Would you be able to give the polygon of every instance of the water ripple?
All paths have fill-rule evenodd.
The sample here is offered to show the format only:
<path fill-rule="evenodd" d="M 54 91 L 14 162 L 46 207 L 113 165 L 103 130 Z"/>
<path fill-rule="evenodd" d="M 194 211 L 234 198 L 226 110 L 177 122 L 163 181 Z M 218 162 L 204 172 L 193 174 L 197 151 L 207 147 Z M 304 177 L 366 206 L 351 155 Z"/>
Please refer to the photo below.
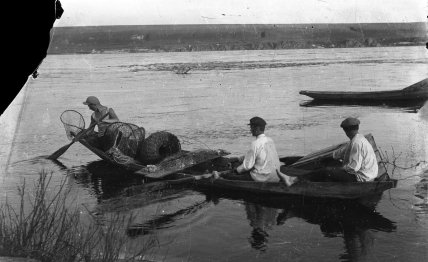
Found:
<path fill-rule="evenodd" d="M 182 68 L 190 68 L 193 70 L 205 71 L 214 70 L 245 70 L 252 69 L 275 68 L 310 66 L 324 66 L 340 64 L 376 64 L 395 63 L 426 64 L 426 59 L 396 59 L 398 60 L 390 59 L 368 59 L 366 60 L 357 60 L 335 61 L 324 61 L 292 62 L 264 61 L 243 61 L 221 62 L 200 62 L 196 63 L 192 62 L 186 63 L 164 63 L 142 64 L 124 65 L 118 67 L 128 68 L 130 72 L 151 71 L 173 71 L 177 72 Z"/>

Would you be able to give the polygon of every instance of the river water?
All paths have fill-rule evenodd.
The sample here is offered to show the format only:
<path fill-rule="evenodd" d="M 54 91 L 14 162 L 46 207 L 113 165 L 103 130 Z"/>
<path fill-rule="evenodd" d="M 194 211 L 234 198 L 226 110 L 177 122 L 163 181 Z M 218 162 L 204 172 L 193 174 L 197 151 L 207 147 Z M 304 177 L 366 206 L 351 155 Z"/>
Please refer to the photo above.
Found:
<path fill-rule="evenodd" d="M 176 53 L 133 53 L 66 55 L 49 55 L 39 69 L 40 77 L 28 82 L 19 123 L 10 152 L 1 152 L 5 168 L 0 177 L 1 200 L 16 201 L 16 187 L 24 181 L 35 180 L 42 169 L 53 173 L 52 190 L 64 181 L 84 213 L 97 210 L 109 199 L 128 186 L 141 183 L 141 178 L 126 174 L 107 165 L 77 142 L 55 164 L 44 158 L 68 142 L 59 117 L 64 110 L 73 109 L 81 112 L 88 124 L 91 111 L 81 103 L 90 95 L 98 96 L 102 104 L 114 108 L 120 120 L 144 126 L 148 134 L 164 129 L 178 136 L 184 149 L 210 148 L 227 150 L 233 155 L 242 155 L 253 141 L 247 126 L 248 119 L 258 114 L 268 122 L 266 134 L 274 139 L 280 156 L 301 155 L 347 140 L 339 125 L 345 117 L 352 116 L 361 119 L 360 132 L 372 134 L 384 155 L 397 166 L 392 175 L 399 180 L 397 188 L 385 192 L 373 210 L 325 201 L 313 203 L 291 198 L 273 199 L 258 196 L 196 190 L 191 188 L 166 190 L 161 197 L 120 203 L 121 211 L 137 213 L 135 224 L 128 229 L 129 243 L 137 244 L 155 236 L 156 243 L 147 258 L 166 261 L 422 261 L 428 258 L 428 171 L 428 128 L 428 106 L 400 105 L 326 105 L 304 106 L 310 99 L 299 94 L 299 90 L 385 90 L 400 89 L 428 77 L 428 54 L 423 46 L 376 48 L 206 52 Z M 176 74 L 173 70 L 184 65 L 193 68 L 186 74 Z"/>

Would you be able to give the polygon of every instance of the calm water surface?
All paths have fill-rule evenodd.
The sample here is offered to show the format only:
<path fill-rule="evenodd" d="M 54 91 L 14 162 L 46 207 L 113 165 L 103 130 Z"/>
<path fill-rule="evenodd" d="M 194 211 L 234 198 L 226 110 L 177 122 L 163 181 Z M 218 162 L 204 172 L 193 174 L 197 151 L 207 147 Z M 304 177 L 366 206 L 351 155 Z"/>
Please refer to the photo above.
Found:
<path fill-rule="evenodd" d="M 297 93 L 301 90 L 381 90 L 400 89 L 428 77 L 428 56 L 425 47 L 396 47 L 391 48 L 323 49 L 299 50 L 135 54 L 49 55 L 41 66 L 39 78 L 28 82 L 25 104 L 12 149 L 7 172 L 2 172 L 0 179 L 1 198 L 16 202 L 16 188 L 23 180 L 30 181 L 36 179 L 40 170 L 53 171 L 52 190 L 65 180 L 78 206 L 82 206 L 82 212 L 104 210 L 99 216 L 120 212 L 137 214 L 135 224 L 127 230 L 131 246 L 155 237 L 158 244 L 150 251 L 150 259 L 169 261 L 418 261 L 425 261 L 428 256 L 428 175 L 426 162 L 410 169 L 395 169 L 393 176 L 400 179 L 397 188 L 385 192 L 373 211 L 355 203 L 346 204 L 328 201 L 307 201 L 289 198 L 273 199 L 259 196 L 203 191 L 190 188 L 166 190 L 161 196 L 137 196 L 118 203 L 119 211 L 105 206 L 104 201 L 111 199 L 128 186 L 141 183 L 141 179 L 124 173 L 107 165 L 83 146 L 75 143 L 55 164 L 43 158 L 68 142 L 59 117 L 64 110 L 73 109 L 81 112 L 88 123 L 91 112 L 81 103 L 90 95 L 98 96 L 103 104 L 113 107 L 122 121 L 144 126 L 149 134 L 163 129 L 178 135 L 184 149 L 209 148 L 222 148 L 237 156 L 244 153 L 252 140 L 246 124 L 254 114 L 265 118 L 268 123 L 266 133 L 275 140 L 279 155 L 302 155 L 347 139 L 339 125 L 343 117 L 354 116 L 361 120 L 360 133 L 372 133 L 381 151 L 398 166 L 407 167 L 428 160 L 428 105 L 418 109 L 411 106 L 351 106 L 331 105 L 303 106 L 310 99 Z M 187 75 L 174 74 L 174 69 L 183 65 L 193 68 Z"/>

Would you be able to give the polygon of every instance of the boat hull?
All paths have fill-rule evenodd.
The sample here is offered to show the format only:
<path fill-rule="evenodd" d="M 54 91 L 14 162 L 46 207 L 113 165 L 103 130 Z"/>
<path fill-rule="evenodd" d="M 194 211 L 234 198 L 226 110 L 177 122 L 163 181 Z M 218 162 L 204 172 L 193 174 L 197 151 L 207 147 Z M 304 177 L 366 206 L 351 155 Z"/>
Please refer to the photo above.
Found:
<path fill-rule="evenodd" d="M 103 151 L 89 144 L 86 140 L 80 138 L 79 142 L 99 157 L 113 165 L 118 166 L 125 169 L 125 170 L 132 171 L 137 171 L 145 167 L 146 166 L 136 160 L 131 161 L 127 163 L 119 163 Z"/>
<path fill-rule="evenodd" d="M 285 183 L 279 182 L 261 182 L 249 181 L 229 180 L 221 178 L 215 179 L 209 178 L 195 181 L 196 185 L 206 187 L 229 190 L 239 191 L 243 191 L 260 194 L 281 195 L 296 195 L 308 197 L 346 199 L 360 199 L 382 194 L 386 190 L 396 187 L 397 180 L 390 179 L 384 162 L 373 137 L 371 134 L 364 135 L 374 149 L 378 162 L 378 175 L 374 182 L 314 182 L 302 180 L 288 187 Z M 290 176 L 299 176 L 316 169 L 323 167 L 322 160 L 326 158 L 330 158 L 335 150 L 345 145 L 345 143 L 340 143 L 312 153 L 302 157 L 292 157 L 288 159 L 292 162 L 287 165 L 281 166 L 281 171 Z"/>
<path fill-rule="evenodd" d="M 283 195 L 296 195 L 308 197 L 345 199 L 360 199 L 370 196 L 382 194 L 386 190 L 396 187 L 397 180 L 392 179 L 388 181 L 360 182 L 349 183 L 339 182 L 309 182 L 305 181 L 299 182 L 289 187 L 285 183 L 267 182 L 244 181 L 221 179 L 208 179 L 210 178 L 195 181 L 196 185 L 213 188 L 251 192 L 260 194 Z"/>
<path fill-rule="evenodd" d="M 401 90 L 380 91 L 366 92 L 349 92 L 341 91 L 337 92 L 333 91 L 310 91 L 304 90 L 299 92 L 300 94 L 308 96 L 316 100 L 333 101 L 353 101 L 360 102 L 364 101 L 366 102 L 373 101 L 371 102 L 404 101 L 421 101 L 428 100 L 428 78 Z"/>
<path fill-rule="evenodd" d="M 134 172 L 134 174 L 150 178 L 158 179 L 185 169 L 229 154 L 229 152 L 219 149 L 220 150 L 201 149 L 190 151 L 182 151 L 166 158 L 157 164 L 148 166 L 144 165 L 138 161 L 129 157 L 114 159 L 114 155 L 110 155 L 103 151 L 93 146 L 83 139 L 82 138 L 79 142 L 102 159 L 116 166 L 118 166 L 126 170 Z"/>

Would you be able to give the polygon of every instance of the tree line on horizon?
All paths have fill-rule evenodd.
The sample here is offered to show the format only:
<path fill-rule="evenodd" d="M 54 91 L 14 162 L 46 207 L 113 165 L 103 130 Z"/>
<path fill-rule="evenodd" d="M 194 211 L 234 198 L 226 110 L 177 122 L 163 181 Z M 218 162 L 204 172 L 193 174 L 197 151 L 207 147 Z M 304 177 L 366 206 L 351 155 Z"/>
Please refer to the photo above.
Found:
<path fill-rule="evenodd" d="M 52 54 L 84 53 L 125 52 L 147 52 L 172 51 L 176 52 L 189 51 L 251 50 L 278 49 L 311 48 L 373 47 L 386 46 L 426 45 L 426 23 L 400 23 L 394 24 L 386 23 L 384 24 L 306 24 L 282 25 L 188 25 L 100 26 L 76 27 L 54 27 L 54 34 L 48 52 Z"/>

